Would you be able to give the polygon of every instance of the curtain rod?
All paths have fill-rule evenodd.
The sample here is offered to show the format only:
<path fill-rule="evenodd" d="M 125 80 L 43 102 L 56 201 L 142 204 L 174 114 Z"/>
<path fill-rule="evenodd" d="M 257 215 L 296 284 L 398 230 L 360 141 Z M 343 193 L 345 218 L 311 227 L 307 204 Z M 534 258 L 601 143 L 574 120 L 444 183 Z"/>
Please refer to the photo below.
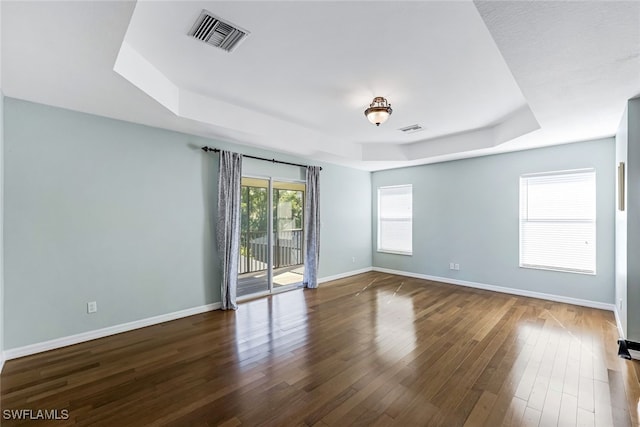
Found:
<path fill-rule="evenodd" d="M 289 165 L 301 167 L 305 167 L 305 168 L 309 165 L 294 163 L 272 159 L 265 158 L 249 155 L 244 155 L 243 153 L 243 157 L 251 158 L 253 159 L 271 162 L 274 163 L 284 164 Z M 206 146 L 200 148 L 206 152 L 213 152 L 217 153 L 221 151 L 221 150 L 217 148 L 213 148 Z M 320 170 L 322 170 L 322 167 L 320 167 Z"/>

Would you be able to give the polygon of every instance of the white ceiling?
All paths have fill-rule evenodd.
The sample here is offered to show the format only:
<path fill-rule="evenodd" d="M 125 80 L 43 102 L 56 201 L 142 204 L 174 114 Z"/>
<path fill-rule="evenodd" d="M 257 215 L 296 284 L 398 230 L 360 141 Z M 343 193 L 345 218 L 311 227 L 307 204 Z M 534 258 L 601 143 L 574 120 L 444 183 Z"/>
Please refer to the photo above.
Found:
<path fill-rule="evenodd" d="M 139 123 L 215 138 L 369 170 L 420 164 L 614 135 L 627 99 L 640 94 L 640 2 L 608 2 L 332 1 L 236 1 L 42 2 L 2 0 L 2 91 L 8 96 Z M 203 8 L 250 31 L 251 35 L 231 54 L 186 36 Z M 388 122 L 376 128 L 362 114 L 374 96 L 386 96 L 395 110 Z M 407 136 L 397 129 L 419 123 L 424 130 Z"/>

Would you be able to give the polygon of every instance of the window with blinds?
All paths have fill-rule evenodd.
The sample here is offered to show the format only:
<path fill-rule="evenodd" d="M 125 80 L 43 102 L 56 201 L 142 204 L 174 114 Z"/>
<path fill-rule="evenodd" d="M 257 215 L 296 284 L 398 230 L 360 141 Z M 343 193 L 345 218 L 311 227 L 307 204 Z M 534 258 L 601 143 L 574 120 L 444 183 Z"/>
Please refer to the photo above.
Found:
<path fill-rule="evenodd" d="M 595 275 L 596 269 L 596 175 L 594 169 L 586 169 L 541 174 L 525 175 L 520 177 L 520 267 L 554 270 Z"/>
<path fill-rule="evenodd" d="M 409 255 L 412 255 L 412 185 L 400 185 L 402 186 L 382 187 L 378 188 L 378 251 Z"/>

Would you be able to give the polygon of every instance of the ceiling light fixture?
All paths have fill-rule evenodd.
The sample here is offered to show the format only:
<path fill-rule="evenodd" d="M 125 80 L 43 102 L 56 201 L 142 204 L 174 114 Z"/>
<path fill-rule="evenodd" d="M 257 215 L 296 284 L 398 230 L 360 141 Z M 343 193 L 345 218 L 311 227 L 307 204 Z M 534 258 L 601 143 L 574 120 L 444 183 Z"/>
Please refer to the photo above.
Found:
<path fill-rule="evenodd" d="M 392 112 L 391 106 L 388 102 L 384 97 L 375 97 L 369 107 L 363 112 L 369 121 L 377 126 L 384 122 L 388 119 Z"/>

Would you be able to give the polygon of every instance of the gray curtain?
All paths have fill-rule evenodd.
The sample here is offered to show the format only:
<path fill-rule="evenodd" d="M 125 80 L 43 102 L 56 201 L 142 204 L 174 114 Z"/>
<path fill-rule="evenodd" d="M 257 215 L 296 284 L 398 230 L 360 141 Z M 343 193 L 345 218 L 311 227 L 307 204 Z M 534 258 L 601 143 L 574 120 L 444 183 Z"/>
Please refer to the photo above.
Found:
<path fill-rule="evenodd" d="M 218 196 L 218 212 L 217 235 L 218 250 L 220 255 L 222 267 L 221 297 L 223 310 L 237 309 L 236 298 L 238 271 L 240 230 L 241 184 L 242 154 L 225 151 L 220 151 L 219 181 Z"/>
<path fill-rule="evenodd" d="M 306 194 L 304 218 L 304 241 L 306 249 L 304 259 L 304 270 L 303 283 L 306 288 L 318 288 L 317 273 L 319 261 L 320 239 L 320 207 L 319 203 L 320 197 L 319 179 L 320 171 L 320 167 L 312 166 L 307 166 L 306 175 Z"/>

